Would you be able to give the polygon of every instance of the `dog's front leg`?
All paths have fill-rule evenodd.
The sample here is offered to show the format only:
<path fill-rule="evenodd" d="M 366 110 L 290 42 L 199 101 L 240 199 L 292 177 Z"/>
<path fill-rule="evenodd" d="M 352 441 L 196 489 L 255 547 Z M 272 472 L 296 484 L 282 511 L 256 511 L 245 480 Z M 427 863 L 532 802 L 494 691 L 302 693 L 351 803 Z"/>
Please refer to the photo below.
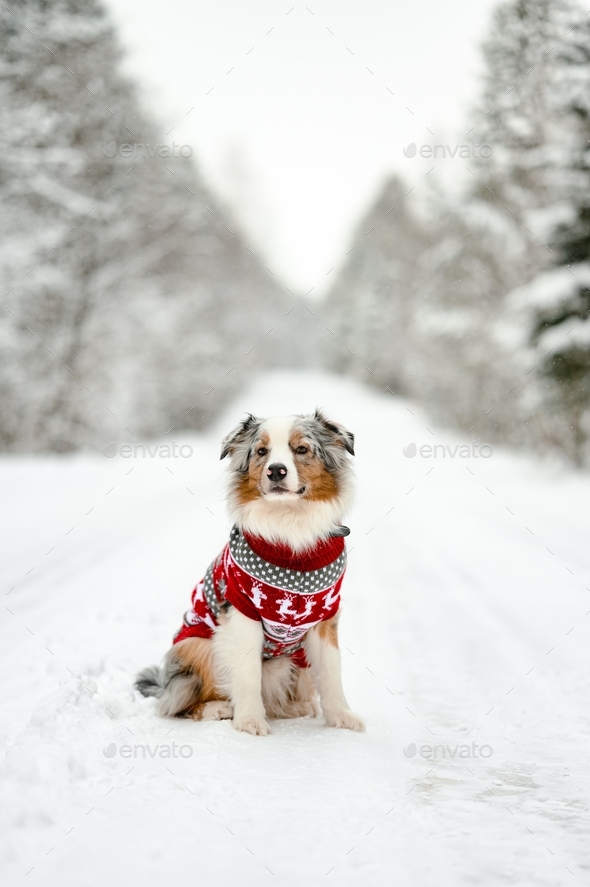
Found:
<path fill-rule="evenodd" d="M 320 696 L 321 706 L 328 726 L 344 728 L 364 732 L 365 726 L 361 717 L 350 710 L 343 691 L 341 676 L 340 652 L 338 647 L 337 620 L 331 619 L 316 626 L 308 632 L 305 642 L 305 653 L 312 670 Z"/>
<path fill-rule="evenodd" d="M 257 735 L 266 735 L 270 732 L 262 699 L 262 660 L 263 630 L 261 622 L 250 619 L 233 607 L 223 622 L 219 626 L 213 638 L 216 672 L 222 688 L 232 703 L 234 712 L 232 726 L 237 730 Z"/>

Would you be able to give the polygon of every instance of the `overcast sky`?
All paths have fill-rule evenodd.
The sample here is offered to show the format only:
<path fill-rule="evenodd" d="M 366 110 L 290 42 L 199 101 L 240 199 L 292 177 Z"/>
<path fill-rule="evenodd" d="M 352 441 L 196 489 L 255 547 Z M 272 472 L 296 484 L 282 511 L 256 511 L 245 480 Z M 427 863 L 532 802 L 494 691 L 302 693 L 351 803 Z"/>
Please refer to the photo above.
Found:
<path fill-rule="evenodd" d="M 267 0 L 217 0 L 208 3 L 183 0 L 108 0 L 128 53 L 127 68 L 141 84 L 144 101 L 161 124 L 163 142 L 191 145 L 205 178 L 230 207 L 252 246 L 282 281 L 298 292 L 322 293 L 341 262 L 355 228 L 389 173 L 402 171 L 417 188 L 434 162 L 445 175 L 469 176 L 460 157 L 432 160 L 404 157 L 402 148 L 410 143 L 469 142 L 469 109 L 476 96 L 481 66 L 479 51 L 494 3 L 490 0 L 413 0 L 403 3 L 390 0 L 310 0 L 310 6 Z"/>

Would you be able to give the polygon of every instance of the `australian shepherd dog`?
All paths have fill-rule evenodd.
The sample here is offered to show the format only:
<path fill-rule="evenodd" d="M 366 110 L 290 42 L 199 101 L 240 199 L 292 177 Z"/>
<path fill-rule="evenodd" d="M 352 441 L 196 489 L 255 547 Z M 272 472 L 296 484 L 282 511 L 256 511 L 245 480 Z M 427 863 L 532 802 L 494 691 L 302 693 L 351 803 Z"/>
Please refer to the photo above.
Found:
<path fill-rule="evenodd" d="M 350 532 L 341 524 L 352 503 L 352 472 L 349 458 L 354 454 L 354 436 L 317 409 L 314 414 L 261 419 L 249 414 L 222 442 L 221 458 L 231 457 L 228 475 L 228 503 L 233 525 L 228 543 L 192 592 L 192 604 L 161 668 L 149 667 L 138 675 L 136 686 L 144 696 L 157 696 L 159 714 L 199 719 L 231 719 L 234 729 L 256 735 L 269 734 L 268 719 L 319 716 L 318 699 L 327 726 L 364 731 L 364 721 L 349 709 L 342 687 L 337 625 L 342 581 L 346 565 L 344 538 Z"/>

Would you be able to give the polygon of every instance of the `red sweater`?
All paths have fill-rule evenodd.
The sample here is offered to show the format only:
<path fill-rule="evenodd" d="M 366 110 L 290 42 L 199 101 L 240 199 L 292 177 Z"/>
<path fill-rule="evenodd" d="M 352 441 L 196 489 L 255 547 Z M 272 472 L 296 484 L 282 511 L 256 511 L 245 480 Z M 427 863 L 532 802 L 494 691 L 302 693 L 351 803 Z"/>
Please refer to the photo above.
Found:
<path fill-rule="evenodd" d="M 192 608 L 185 614 L 183 626 L 174 638 L 174 644 L 189 637 L 211 637 L 223 609 L 231 604 L 247 617 L 262 622 L 264 634 L 263 659 L 287 654 L 300 668 L 307 665 L 302 647 L 306 632 L 322 621 L 332 618 L 339 608 L 341 586 L 346 566 L 346 555 L 343 537 L 337 536 L 318 542 L 312 550 L 296 554 L 287 546 L 270 544 L 261 538 L 252 536 L 233 527 L 229 542 L 192 592 Z"/>

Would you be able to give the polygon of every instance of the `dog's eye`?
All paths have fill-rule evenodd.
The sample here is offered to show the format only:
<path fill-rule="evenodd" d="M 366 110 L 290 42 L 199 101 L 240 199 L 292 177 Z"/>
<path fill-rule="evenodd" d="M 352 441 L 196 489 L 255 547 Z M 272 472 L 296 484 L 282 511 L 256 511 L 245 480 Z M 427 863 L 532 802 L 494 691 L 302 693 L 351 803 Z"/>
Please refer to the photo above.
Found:
<path fill-rule="evenodd" d="M 267 455 L 268 451 L 268 449 L 264 447 L 260 447 L 257 451 L 257 454 L 262 457 L 263 456 Z"/>
<path fill-rule="evenodd" d="M 296 453 L 300 454 L 304 454 L 308 452 L 308 447 L 301 445 L 296 448 Z"/>

